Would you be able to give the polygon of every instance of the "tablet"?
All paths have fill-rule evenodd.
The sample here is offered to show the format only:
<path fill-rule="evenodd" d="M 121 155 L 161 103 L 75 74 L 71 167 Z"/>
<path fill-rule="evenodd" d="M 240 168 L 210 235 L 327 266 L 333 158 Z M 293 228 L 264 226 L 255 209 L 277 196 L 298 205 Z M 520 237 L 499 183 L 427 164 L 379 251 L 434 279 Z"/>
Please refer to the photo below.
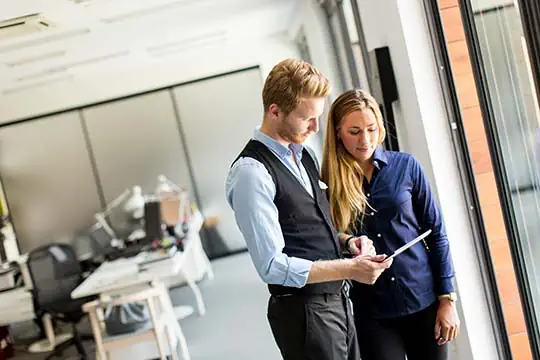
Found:
<path fill-rule="evenodd" d="M 393 258 L 405 251 L 419 242 L 429 235 L 432 231 L 433 230 L 428 230 L 413 240 L 407 243 L 398 249 L 392 254 L 386 258 L 385 259 L 384 261 L 388 261 L 388 260 Z"/>

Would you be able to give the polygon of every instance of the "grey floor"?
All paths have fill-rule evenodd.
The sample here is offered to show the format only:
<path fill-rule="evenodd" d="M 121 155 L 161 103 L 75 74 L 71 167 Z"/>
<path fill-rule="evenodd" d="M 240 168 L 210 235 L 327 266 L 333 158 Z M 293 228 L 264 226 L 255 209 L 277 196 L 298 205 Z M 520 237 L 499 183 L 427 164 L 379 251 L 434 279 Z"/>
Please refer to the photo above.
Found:
<path fill-rule="evenodd" d="M 242 360 L 247 359 L 270 360 L 280 359 L 279 353 L 272 337 L 266 318 L 266 308 L 268 297 L 267 289 L 258 278 L 247 252 L 212 261 L 215 277 L 213 281 L 203 280 L 200 285 L 207 308 L 207 314 L 201 317 L 194 315 L 182 320 L 181 324 L 186 336 L 192 360 Z M 33 360 L 44 359 L 47 354 L 29 354 L 24 351 L 26 343 L 31 342 L 36 332 L 35 327 L 29 323 L 15 325 L 12 330 L 14 336 L 18 342 L 16 360 Z M 171 290 L 171 297 L 175 305 L 188 304 L 194 304 L 193 296 L 188 288 L 182 287 Z M 75 359 L 74 351 L 65 352 L 64 359 Z M 93 355 L 93 347 L 90 342 L 86 344 L 89 350 Z"/>

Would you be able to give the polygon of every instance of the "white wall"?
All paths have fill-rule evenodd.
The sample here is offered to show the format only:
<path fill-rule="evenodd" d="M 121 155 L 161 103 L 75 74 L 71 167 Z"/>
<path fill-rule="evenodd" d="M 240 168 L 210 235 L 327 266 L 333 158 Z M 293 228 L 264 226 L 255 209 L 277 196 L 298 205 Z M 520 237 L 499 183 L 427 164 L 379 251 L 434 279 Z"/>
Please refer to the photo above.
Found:
<path fill-rule="evenodd" d="M 339 78 L 332 45 L 325 16 L 322 10 L 315 0 L 297 0 L 296 7 L 294 13 L 298 15 L 293 18 L 290 26 L 289 35 L 293 40 L 301 27 L 303 27 L 307 40 L 313 64 L 325 74 L 330 80 L 332 84 L 332 95 L 329 97 L 332 99 L 338 96 L 342 88 Z"/>
<path fill-rule="evenodd" d="M 313 148 L 320 161 L 322 161 L 322 154 L 323 140 L 327 121 L 326 121 L 330 103 L 342 92 L 342 86 L 339 77 L 333 49 L 324 12 L 316 2 L 316 0 L 297 0 L 293 18 L 289 30 L 289 35 L 290 39 L 295 39 L 301 28 L 304 30 L 313 64 L 330 80 L 332 87 L 332 91 L 330 95 L 324 112 L 320 120 L 320 130 L 318 134 L 311 137 L 307 144 Z"/>
<path fill-rule="evenodd" d="M 464 331 L 453 345 L 451 359 L 497 359 L 496 345 L 483 287 L 466 204 L 464 198 L 439 82 L 437 66 L 435 62 L 424 10 L 420 1 L 370 0 L 358 0 L 369 50 L 382 46 L 389 46 L 400 98 L 395 104 L 397 126 L 402 149 L 413 154 L 421 161 L 436 192 L 444 215 L 457 275 L 456 280 L 460 299 L 458 303 Z"/>
<path fill-rule="evenodd" d="M 191 80 L 255 65 L 260 65 L 263 77 L 265 77 L 274 64 L 287 57 L 299 57 L 295 45 L 285 33 L 266 38 L 254 40 L 250 43 L 229 43 L 188 53 L 183 56 L 152 63 L 144 67 L 118 68 L 111 72 L 97 74 L 91 73 L 78 75 L 75 79 L 51 84 L 5 95 L 0 98 L 0 123 L 16 120 L 106 100 Z"/>

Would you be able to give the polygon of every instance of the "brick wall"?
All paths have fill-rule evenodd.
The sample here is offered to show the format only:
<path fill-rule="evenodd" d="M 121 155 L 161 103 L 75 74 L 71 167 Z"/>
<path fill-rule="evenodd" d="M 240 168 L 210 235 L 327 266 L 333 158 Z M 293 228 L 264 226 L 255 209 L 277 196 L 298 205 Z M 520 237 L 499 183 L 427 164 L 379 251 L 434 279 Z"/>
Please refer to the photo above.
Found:
<path fill-rule="evenodd" d="M 448 48 L 459 101 L 464 123 L 467 141 L 472 158 L 474 172 L 480 199 L 481 208 L 489 242 L 490 250 L 495 269 L 497 285 L 501 300 L 513 358 L 517 360 L 525 360 L 532 359 L 524 317 L 519 295 L 515 272 L 513 266 L 506 232 L 488 146 L 484 125 L 468 50 L 458 0 L 440 0 L 439 5 Z"/>

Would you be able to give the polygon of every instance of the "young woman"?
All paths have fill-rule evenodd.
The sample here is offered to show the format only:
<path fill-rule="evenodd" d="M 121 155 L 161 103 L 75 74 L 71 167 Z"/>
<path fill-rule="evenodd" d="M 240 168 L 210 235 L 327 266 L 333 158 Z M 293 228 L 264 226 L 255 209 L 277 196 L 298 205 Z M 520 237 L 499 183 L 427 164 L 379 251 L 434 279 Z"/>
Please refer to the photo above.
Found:
<path fill-rule="evenodd" d="M 348 249 L 354 256 L 362 253 L 362 244 L 368 236 L 378 254 L 389 254 L 428 230 L 433 230 L 425 241 L 414 246 L 394 258 L 394 264 L 382 274 L 374 285 L 354 283 L 351 293 L 362 360 L 434 360 L 447 359 L 447 344 L 455 339 L 459 331 L 459 322 L 455 304 L 456 298 L 452 282 L 454 271 L 441 212 L 421 166 L 412 155 L 401 152 L 386 151 L 381 145 L 386 135 L 382 117 L 377 102 L 364 90 L 349 90 L 336 99 L 331 108 L 328 121 L 322 170 L 322 178 L 328 185 L 332 219 Z"/>

